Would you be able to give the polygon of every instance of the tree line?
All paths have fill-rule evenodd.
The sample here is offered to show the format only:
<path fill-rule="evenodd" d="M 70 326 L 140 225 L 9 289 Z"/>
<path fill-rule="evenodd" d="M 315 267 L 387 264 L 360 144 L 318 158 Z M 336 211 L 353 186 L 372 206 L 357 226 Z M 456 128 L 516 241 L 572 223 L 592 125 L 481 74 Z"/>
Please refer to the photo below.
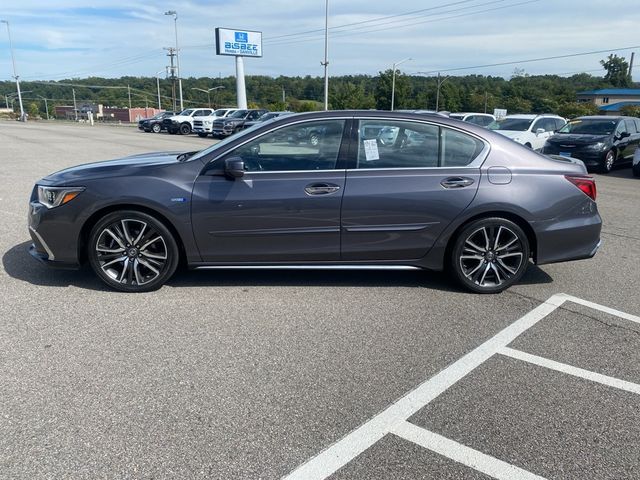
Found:
<path fill-rule="evenodd" d="M 445 77 L 408 75 L 401 72 L 396 72 L 395 91 L 395 109 L 436 109 L 450 111 L 493 112 L 494 108 L 506 109 L 510 113 L 555 113 L 568 117 L 598 113 L 594 105 L 576 102 L 576 95 L 579 91 L 617 87 L 634 87 L 628 73 L 628 63 L 623 58 L 612 55 L 601 62 L 606 75 L 596 76 L 585 73 L 564 77 L 553 75 L 529 75 L 517 69 L 509 79 L 496 76 L 473 75 Z M 91 77 L 82 79 L 69 79 L 56 82 L 22 82 L 25 109 L 33 117 L 44 114 L 45 107 L 43 98 L 47 98 L 50 114 L 55 105 L 73 105 L 73 89 L 78 104 L 89 102 L 118 107 L 146 107 L 157 107 L 157 79 L 153 77 L 138 77 L 127 76 L 118 78 Z M 322 109 L 324 86 L 322 77 L 260 76 L 247 76 L 246 80 L 247 96 L 251 106 L 279 110 L 305 111 Z M 390 69 L 375 75 L 351 75 L 331 77 L 329 99 L 330 109 L 390 109 L 393 71 Z M 205 107 L 210 100 L 213 107 L 235 106 L 235 77 L 210 78 L 206 77 L 194 78 L 183 78 L 183 95 L 186 107 Z M 164 109 L 172 109 L 172 82 L 168 79 L 160 79 L 161 104 Z M 0 82 L 0 102 L 8 95 L 15 100 L 15 83 L 8 81 Z M 222 87 L 207 94 L 197 89 L 207 90 L 213 87 Z M 14 109 L 19 108 L 14 100 Z"/>

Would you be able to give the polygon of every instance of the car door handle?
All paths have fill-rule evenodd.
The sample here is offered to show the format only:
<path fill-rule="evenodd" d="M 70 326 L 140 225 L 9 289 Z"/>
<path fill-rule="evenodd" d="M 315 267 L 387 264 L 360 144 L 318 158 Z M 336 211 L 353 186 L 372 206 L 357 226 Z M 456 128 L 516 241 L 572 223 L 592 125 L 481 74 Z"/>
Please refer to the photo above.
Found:
<path fill-rule="evenodd" d="M 444 188 L 451 189 L 468 187 L 474 183 L 473 179 L 465 177 L 452 177 L 442 180 L 441 184 Z"/>
<path fill-rule="evenodd" d="M 324 195 L 333 193 L 339 190 L 340 186 L 334 184 L 322 183 L 315 183 L 305 186 L 305 192 L 309 195 Z"/>

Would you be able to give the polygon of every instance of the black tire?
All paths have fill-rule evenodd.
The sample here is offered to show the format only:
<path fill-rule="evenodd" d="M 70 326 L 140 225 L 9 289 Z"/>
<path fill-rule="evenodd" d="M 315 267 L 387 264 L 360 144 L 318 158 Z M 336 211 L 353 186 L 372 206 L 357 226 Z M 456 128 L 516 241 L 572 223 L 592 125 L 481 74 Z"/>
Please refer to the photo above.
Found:
<path fill-rule="evenodd" d="M 524 146 L 530 149 L 532 149 L 532 145 L 530 143 L 526 143 L 525 145 L 524 143 Z"/>
<path fill-rule="evenodd" d="M 602 161 L 602 163 L 599 169 L 600 173 L 607 174 L 611 172 L 614 168 L 617 157 L 617 152 L 614 150 L 610 150 L 606 152 L 606 153 Z"/>
<path fill-rule="evenodd" d="M 467 289 L 477 293 L 498 293 L 510 287 L 520 279 L 528 267 L 530 250 L 528 238 L 523 230 L 515 223 L 504 218 L 492 217 L 473 221 L 464 227 L 457 236 L 451 249 L 450 265 L 453 275 L 457 282 Z"/>
<path fill-rule="evenodd" d="M 197 135 L 202 138 L 208 137 L 207 136 L 208 134 L 206 133 L 198 133 Z"/>
<path fill-rule="evenodd" d="M 149 214 L 133 210 L 123 210 L 107 214 L 95 224 L 90 233 L 87 249 L 87 253 L 90 265 L 98 277 L 111 288 L 126 292 L 146 292 L 158 289 L 174 274 L 179 262 L 179 250 L 174 236 L 164 224 Z"/>
<path fill-rule="evenodd" d="M 179 133 L 182 135 L 187 135 L 191 133 L 191 128 L 190 124 L 186 123 L 184 123 L 180 125 L 179 129 Z"/>
<path fill-rule="evenodd" d="M 160 133 L 162 128 L 161 127 L 159 124 L 154 124 L 151 129 L 153 133 Z"/>
<path fill-rule="evenodd" d="M 640 177 L 640 164 L 636 164 L 632 169 L 633 175 L 636 177 Z"/>

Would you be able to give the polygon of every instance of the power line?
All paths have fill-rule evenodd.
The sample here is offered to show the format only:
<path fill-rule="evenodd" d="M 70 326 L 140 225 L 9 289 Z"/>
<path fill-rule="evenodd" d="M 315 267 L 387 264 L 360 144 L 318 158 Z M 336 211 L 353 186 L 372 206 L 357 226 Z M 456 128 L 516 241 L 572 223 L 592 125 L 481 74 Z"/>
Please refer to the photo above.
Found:
<path fill-rule="evenodd" d="M 631 46 L 618 48 L 568 54 L 544 57 L 516 61 L 502 62 L 490 64 L 442 69 L 428 71 L 416 72 L 414 73 L 429 74 L 433 74 L 450 72 L 484 68 L 510 65 L 536 62 L 569 58 L 599 54 L 636 49 L 640 48 L 640 44 L 639 46 Z"/>
<path fill-rule="evenodd" d="M 495 11 L 538 2 L 543 0 L 526 0 L 520 2 L 482 10 L 478 10 L 444 17 L 399 25 L 395 25 L 390 27 L 378 28 L 374 28 L 369 30 L 350 32 L 352 31 L 340 31 L 333 34 L 334 37 L 339 36 L 351 35 L 371 33 L 401 28 L 403 28 L 446 20 Z M 471 7 L 466 7 L 463 9 L 457 9 L 452 11 L 465 10 L 469 8 L 474 8 L 502 2 L 503 0 L 495 0 L 482 4 L 478 4 Z M 303 39 L 298 39 L 297 42 L 304 42 L 316 40 L 321 37 L 314 36 Z M 285 44 L 288 42 L 277 42 L 269 45 L 280 45 Z M 444 13 L 443 11 L 438 14 Z"/>

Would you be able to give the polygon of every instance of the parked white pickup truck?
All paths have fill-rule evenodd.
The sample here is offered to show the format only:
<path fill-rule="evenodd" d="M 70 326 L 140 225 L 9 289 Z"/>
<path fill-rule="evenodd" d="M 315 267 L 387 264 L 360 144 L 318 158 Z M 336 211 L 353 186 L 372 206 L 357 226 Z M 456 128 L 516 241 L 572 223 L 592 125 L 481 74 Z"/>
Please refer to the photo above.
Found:
<path fill-rule="evenodd" d="M 224 108 L 215 110 L 212 114 L 205 117 L 200 117 L 194 120 L 193 127 L 193 131 L 201 137 L 205 137 L 212 133 L 213 124 L 215 120 L 226 117 L 237 110 L 236 108 Z"/>
<path fill-rule="evenodd" d="M 178 115 L 163 119 L 162 127 L 172 134 L 180 133 L 181 134 L 190 134 L 193 128 L 193 122 L 196 118 L 207 116 L 213 113 L 213 109 L 207 108 L 188 108 L 178 114 Z"/>

